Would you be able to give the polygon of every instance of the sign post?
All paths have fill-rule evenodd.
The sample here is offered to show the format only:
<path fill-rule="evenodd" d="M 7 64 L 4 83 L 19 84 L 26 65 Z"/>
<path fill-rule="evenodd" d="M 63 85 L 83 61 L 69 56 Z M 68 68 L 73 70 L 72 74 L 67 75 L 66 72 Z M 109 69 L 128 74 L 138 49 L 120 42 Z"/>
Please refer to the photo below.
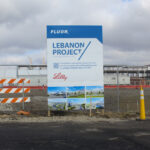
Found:
<path fill-rule="evenodd" d="M 92 98 L 90 96 L 90 117 L 92 117 Z"/>

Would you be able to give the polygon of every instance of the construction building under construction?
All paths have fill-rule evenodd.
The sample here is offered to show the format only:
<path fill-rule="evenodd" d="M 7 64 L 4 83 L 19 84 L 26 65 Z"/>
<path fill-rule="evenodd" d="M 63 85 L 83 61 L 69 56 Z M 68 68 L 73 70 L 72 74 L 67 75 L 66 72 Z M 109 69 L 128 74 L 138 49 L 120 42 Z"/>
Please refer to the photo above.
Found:
<path fill-rule="evenodd" d="M 133 66 L 115 65 L 105 65 L 104 68 L 104 84 L 107 85 L 114 85 L 118 84 L 123 85 L 140 85 L 141 83 L 146 85 L 150 85 L 150 65 L 140 66 Z M 31 81 L 30 85 L 33 86 L 46 86 L 47 84 L 47 66 L 45 65 L 0 65 L 0 78 L 23 78 L 21 77 L 29 78 Z"/>

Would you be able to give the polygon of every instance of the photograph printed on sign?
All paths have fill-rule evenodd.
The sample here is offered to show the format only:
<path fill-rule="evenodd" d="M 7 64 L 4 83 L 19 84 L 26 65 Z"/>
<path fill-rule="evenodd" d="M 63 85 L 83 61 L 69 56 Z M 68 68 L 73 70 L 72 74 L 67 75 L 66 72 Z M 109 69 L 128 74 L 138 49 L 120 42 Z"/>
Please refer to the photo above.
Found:
<path fill-rule="evenodd" d="M 67 97 L 66 92 L 66 87 L 48 87 L 48 92 L 49 98 L 66 98 Z"/>
<path fill-rule="evenodd" d="M 81 110 L 90 109 L 90 107 L 93 109 L 100 109 L 104 107 L 104 87 L 102 86 L 73 86 L 71 87 L 49 87 L 48 89 L 49 99 L 48 104 L 50 109 L 53 110 L 65 110 L 67 106 L 68 111 L 69 110 Z"/>
<path fill-rule="evenodd" d="M 102 86 L 87 86 L 86 89 L 86 109 L 90 109 L 91 105 L 92 106 L 92 110 L 93 109 L 103 108 L 104 106 L 104 87 Z"/>
<path fill-rule="evenodd" d="M 96 97 L 92 98 L 93 97 L 89 98 L 86 98 L 86 107 L 85 105 L 86 109 L 90 109 L 91 105 L 92 107 L 92 109 L 99 109 L 104 108 L 104 97 Z"/>
<path fill-rule="evenodd" d="M 66 110 L 67 99 L 65 98 L 57 98 L 59 99 L 56 98 L 54 99 L 48 99 L 48 106 L 50 110 L 57 110 L 61 111 Z"/>
<path fill-rule="evenodd" d="M 68 109 L 73 110 L 84 110 L 85 108 L 86 99 L 85 98 L 85 87 L 83 86 L 75 86 L 71 87 L 67 87 L 67 95 L 68 105 Z"/>
<path fill-rule="evenodd" d="M 67 99 L 68 101 L 68 110 L 85 110 L 86 100 L 85 98 L 71 98 Z"/>
<path fill-rule="evenodd" d="M 91 98 L 96 97 L 104 97 L 104 87 L 102 86 L 86 86 L 86 98 L 88 98 L 93 97 Z"/>
<path fill-rule="evenodd" d="M 83 86 L 75 86 L 71 87 L 67 87 L 67 98 L 85 98 L 85 87 Z"/>

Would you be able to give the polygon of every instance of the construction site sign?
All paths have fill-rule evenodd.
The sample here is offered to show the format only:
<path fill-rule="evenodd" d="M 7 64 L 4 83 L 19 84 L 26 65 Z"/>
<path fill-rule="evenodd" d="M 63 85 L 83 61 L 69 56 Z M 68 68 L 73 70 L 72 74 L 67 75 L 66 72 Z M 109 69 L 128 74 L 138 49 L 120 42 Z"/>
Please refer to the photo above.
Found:
<path fill-rule="evenodd" d="M 104 95 L 103 72 L 103 43 L 102 30 L 102 26 L 47 26 L 47 67 L 48 89 L 48 95 L 49 93 L 48 104 L 50 109 L 57 110 L 75 110 L 88 109 L 92 106 L 92 109 L 100 108 L 104 108 Z"/>

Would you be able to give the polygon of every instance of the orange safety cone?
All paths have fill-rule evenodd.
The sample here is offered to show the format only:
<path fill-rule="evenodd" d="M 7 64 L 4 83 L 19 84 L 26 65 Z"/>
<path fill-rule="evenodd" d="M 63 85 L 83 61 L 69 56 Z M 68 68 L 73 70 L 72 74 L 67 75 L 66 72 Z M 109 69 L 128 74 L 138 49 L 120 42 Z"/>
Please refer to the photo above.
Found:
<path fill-rule="evenodd" d="M 142 87 L 141 85 L 140 98 L 140 120 L 145 120 L 146 119 L 145 114 L 145 109 L 144 96 L 144 92 Z"/>

